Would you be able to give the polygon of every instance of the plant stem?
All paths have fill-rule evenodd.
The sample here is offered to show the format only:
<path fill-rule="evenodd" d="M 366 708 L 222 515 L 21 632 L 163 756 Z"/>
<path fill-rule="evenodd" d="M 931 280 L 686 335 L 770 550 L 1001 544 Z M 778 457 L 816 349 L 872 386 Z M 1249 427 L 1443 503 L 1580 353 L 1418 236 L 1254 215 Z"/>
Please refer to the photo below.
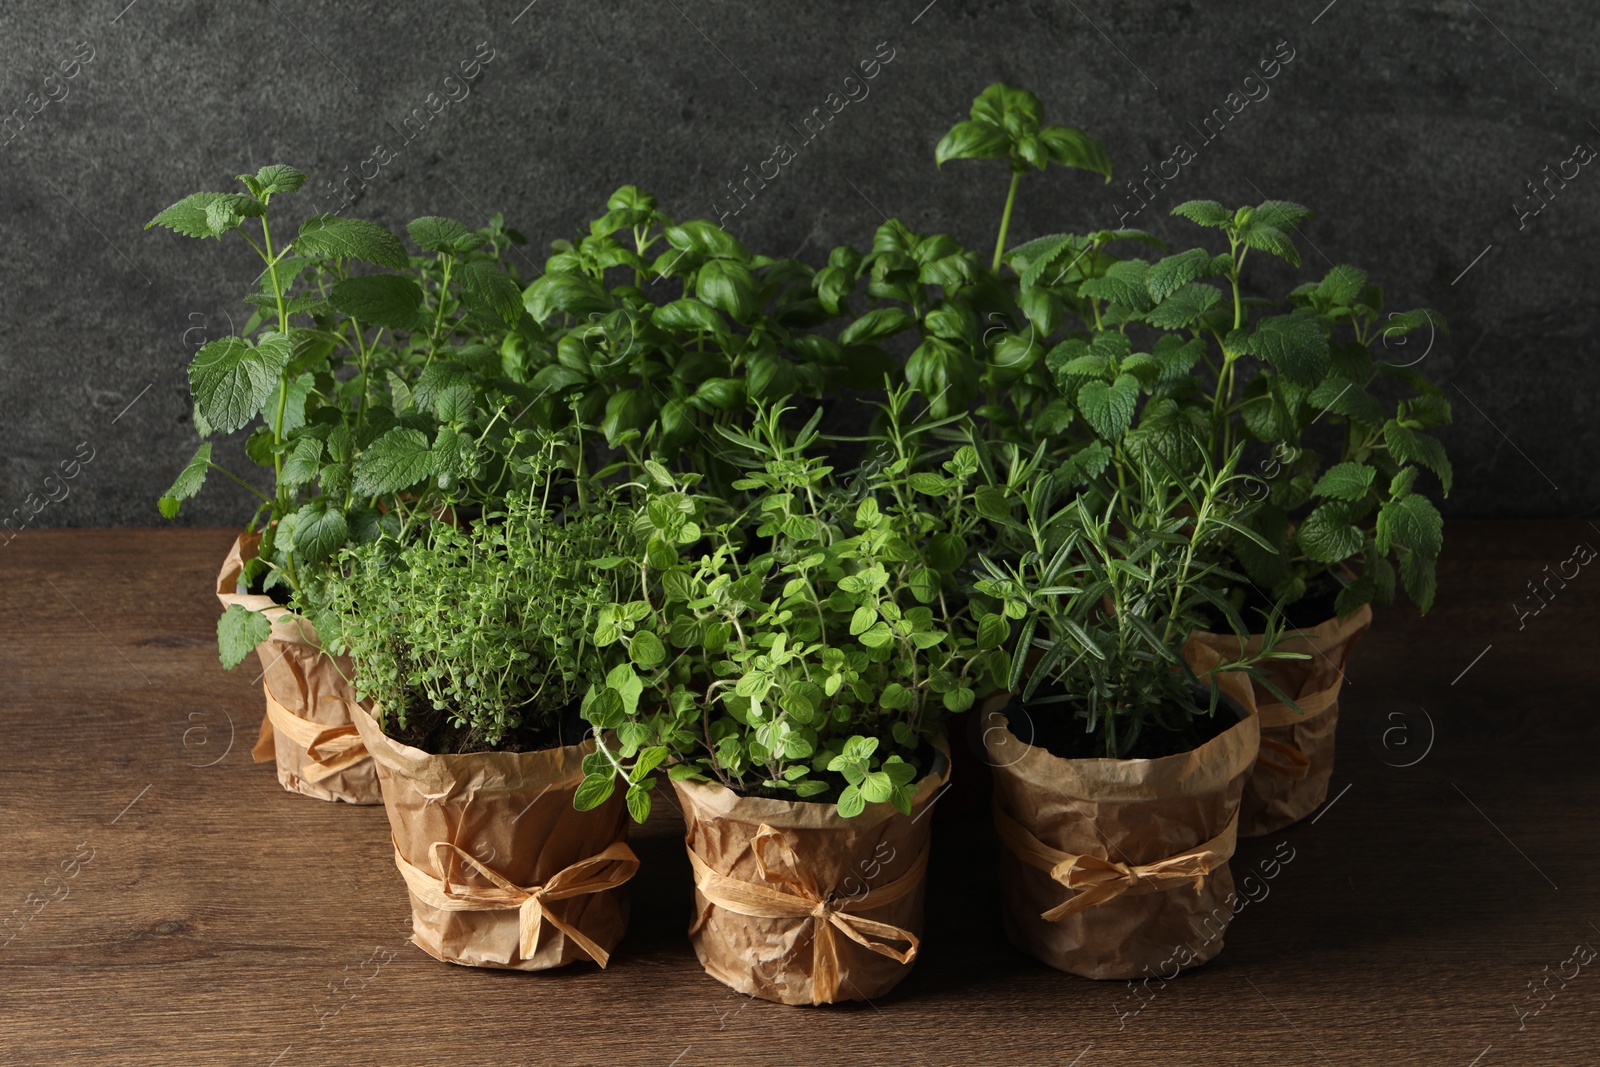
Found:
<path fill-rule="evenodd" d="M 1008 230 L 1021 173 L 1013 172 L 1003 212 L 992 262 L 992 270 L 997 273 L 1000 269 Z"/>

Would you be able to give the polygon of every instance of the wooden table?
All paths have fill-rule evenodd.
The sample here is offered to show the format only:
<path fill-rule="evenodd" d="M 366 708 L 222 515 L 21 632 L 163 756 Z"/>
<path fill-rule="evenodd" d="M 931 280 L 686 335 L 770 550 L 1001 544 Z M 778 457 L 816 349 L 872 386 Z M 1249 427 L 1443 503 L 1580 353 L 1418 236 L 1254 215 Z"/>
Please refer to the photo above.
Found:
<path fill-rule="evenodd" d="M 1357 655 L 1345 693 L 1332 797 L 1312 821 L 1241 845 L 1233 863 L 1240 876 L 1287 843 L 1295 856 L 1238 916 L 1218 961 L 1143 992 L 1054 973 L 1006 945 L 1000 930 L 992 837 L 980 796 L 941 806 L 935 828 L 924 955 L 897 991 L 875 1003 L 816 1010 L 751 1001 L 703 975 L 684 937 L 691 887 L 675 814 L 666 804 L 633 839 L 644 866 L 633 883 L 633 927 L 605 973 L 588 964 L 535 976 L 442 965 L 407 943 L 409 910 L 381 809 L 329 804 L 286 793 L 248 754 L 262 709 L 253 669 L 221 670 L 212 643 L 218 609 L 209 587 L 232 535 L 223 531 L 27 531 L 0 550 L 0 783 L 0 916 L 12 915 L 0 957 L 0 1064 L 276 1065 L 347 1064 L 1019 1064 L 1502 1065 L 1600 1062 L 1600 958 L 1575 974 L 1574 946 L 1600 946 L 1600 718 L 1599 575 L 1586 567 L 1520 628 L 1513 601 L 1534 607 L 1524 583 L 1555 573 L 1581 540 L 1600 546 L 1600 530 L 1582 521 L 1450 522 L 1438 607 L 1423 620 L 1407 607 L 1383 610 Z"/>

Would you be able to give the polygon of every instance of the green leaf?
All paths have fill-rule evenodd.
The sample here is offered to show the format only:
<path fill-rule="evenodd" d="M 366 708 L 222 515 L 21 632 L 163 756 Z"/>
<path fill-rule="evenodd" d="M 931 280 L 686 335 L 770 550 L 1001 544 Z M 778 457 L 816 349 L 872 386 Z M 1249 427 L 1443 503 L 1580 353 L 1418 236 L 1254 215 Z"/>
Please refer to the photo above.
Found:
<path fill-rule="evenodd" d="M 867 801 L 873 803 L 882 803 L 887 801 L 892 793 L 893 783 L 887 774 L 881 771 L 867 773 L 860 786 L 860 791 L 863 798 Z"/>
<path fill-rule="evenodd" d="M 1313 214 L 1309 209 L 1296 203 L 1279 200 L 1267 200 L 1254 208 L 1252 221 L 1270 226 L 1280 230 L 1294 229 L 1302 221 Z"/>
<path fill-rule="evenodd" d="M 655 407 L 649 395 L 642 390 L 630 389 L 621 389 L 611 395 L 607 400 L 600 426 L 609 446 L 617 447 L 627 432 L 645 428 L 655 415 Z"/>
<path fill-rule="evenodd" d="M 1084 295 L 1102 298 L 1137 312 L 1143 312 L 1152 307 L 1155 301 L 1148 286 L 1152 267 L 1143 260 L 1131 259 L 1118 261 L 1107 268 L 1103 276 L 1086 280 L 1080 286 L 1080 292 Z"/>
<path fill-rule="evenodd" d="M 740 263 L 728 260 L 713 260 L 706 263 L 697 274 L 695 295 L 701 302 L 725 312 L 737 322 L 747 323 L 759 310 L 755 280 L 749 269 Z"/>
<path fill-rule="evenodd" d="M 463 246 L 472 235 L 466 226 L 452 219 L 435 216 L 429 216 L 416 219 L 408 223 L 407 230 L 413 242 L 424 251 L 439 253 L 454 253 L 470 250 Z"/>
<path fill-rule="evenodd" d="M 1004 130 L 987 122 L 963 121 L 951 128 L 938 143 L 935 150 L 936 166 L 941 166 L 944 162 L 954 159 L 1003 158 L 1009 153 L 1010 139 Z"/>
<path fill-rule="evenodd" d="M 999 127 L 1014 139 L 1037 131 L 1042 121 L 1042 107 L 1036 95 L 1027 90 L 1002 83 L 993 83 L 984 89 L 974 100 L 969 112 L 971 119 Z"/>
<path fill-rule="evenodd" d="M 1250 248 L 1263 251 L 1283 259 L 1295 266 L 1301 265 L 1301 259 L 1297 249 L 1288 234 L 1274 226 L 1256 221 L 1245 227 L 1240 236 L 1244 244 Z"/>
<path fill-rule="evenodd" d="M 239 604 L 231 604 L 220 618 L 217 627 L 217 636 L 220 660 L 225 668 L 231 669 L 239 664 L 259 645 L 271 636 L 271 622 L 263 614 L 247 609 Z"/>
<path fill-rule="evenodd" d="M 1398 461 L 1405 463 L 1414 463 L 1428 468 L 1439 478 L 1445 494 L 1449 494 L 1453 479 L 1453 469 L 1446 455 L 1443 444 L 1437 439 L 1407 427 L 1392 419 L 1384 425 L 1385 442 L 1391 455 Z"/>
<path fill-rule="evenodd" d="M 603 774 L 596 773 L 586 775 L 575 792 L 573 802 L 575 809 L 582 811 L 591 810 L 598 807 L 610 798 L 615 788 L 615 777 L 609 773 Z"/>
<path fill-rule="evenodd" d="M 293 167 L 281 164 L 274 164 L 261 167 L 254 178 L 255 186 L 251 191 L 257 198 L 266 199 L 273 195 L 298 191 L 307 179 L 307 175 Z"/>
<path fill-rule="evenodd" d="M 644 823 L 648 818 L 651 808 L 651 799 L 649 793 L 643 786 L 634 785 L 629 787 L 626 793 L 626 805 L 630 815 L 636 823 Z"/>
<path fill-rule="evenodd" d="M 158 507 L 165 518 L 172 519 L 178 514 L 180 501 L 194 497 L 202 487 L 209 469 L 212 452 L 212 443 L 202 443 L 189 462 L 158 502 Z"/>
<path fill-rule="evenodd" d="M 1377 546 L 1380 552 L 1387 553 L 1394 547 L 1405 547 L 1430 559 L 1436 558 L 1442 546 L 1442 519 L 1434 505 L 1423 496 L 1414 494 L 1387 503 L 1380 509 L 1376 526 Z M 1406 575 L 1402 566 L 1402 579 Z"/>
<path fill-rule="evenodd" d="M 198 350 L 188 370 L 188 376 L 196 408 L 208 423 L 220 433 L 230 433 L 244 427 L 258 414 L 278 383 L 278 377 L 287 364 L 289 347 L 265 342 L 254 347 L 236 335 L 210 341 Z"/>
<path fill-rule="evenodd" d="M 394 427 L 373 442 L 357 459 L 354 470 L 354 492 L 361 496 L 375 496 L 389 494 L 413 486 L 435 473 L 436 459 L 427 438 L 421 431 L 406 427 Z"/>
<path fill-rule="evenodd" d="M 237 194 L 219 194 L 206 205 L 207 223 L 213 234 L 218 236 L 237 227 L 247 218 L 262 217 L 266 211 L 265 206 L 254 197 Z"/>
<path fill-rule="evenodd" d="M 1319 317 L 1312 315 L 1284 315 L 1262 319 L 1245 341 L 1245 351 L 1269 362 L 1292 383 L 1306 387 L 1315 386 L 1328 371 L 1330 363 L 1328 341 L 1320 326 Z"/>
<path fill-rule="evenodd" d="M 838 344 L 847 345 L 878 341 L 916 325 L 916 319 L 909 311 L 898 307 L 886 307 L 869 311 L 848 324 L 838 335 Z"/>
<path fill-rule="evenodd" d="M 876 608 L 871 605 L 861 605 L 854 610 L 848 632 L 853 636 L 858 636 L 872 627 L 878 620 L 878 614 Z"/>
<path fill-rule="evenodd" d="M 1006 492 L 998 487 L 985 485 L 977 488 L 974 492 L 974 504 L 976 509 L 982 516 L 997 522 L 1005 522 L 1013 518 L 1010 499 Z"/>
<path fill-rule="evenodd" d="M 279 473 L 279 479 L 284 485 L 297 486 L 307 484 L 316 478 L 319 472 L 323 449 L 323 443 L 315 437 L 304 437 L 295 442 L 293 449 L 285 460 Z"/>
<path fill-rule="evenodd" d="M 535 321 L 544 322 L 553 310 L 563 312 L 576 318 L 587 319 L 595 314 L 614 310 L 611 301 L 592 280 L 583 275 L 549 272 L 534 281 L 523 292 L 524 307 Z"/>
<path fill-rule="evenodd" d="M 715 333 L 725 329 L 725 323 L 715 309 L 695 299 L 683 298 L 657 308 L 651 314 L 653 324 L 665 330 L 677 331 Z"/>
<path fill-rule="evenodd" d="M 396 270 L 405 270 L 409 265 L 409 258 L 400 239 L 381 225 L 369 221 L 327 214 L 309 217 L 302 225 L 294 243 L 297 252 L 334 258 L 353 258 Z"/>
<path fill-rule="evenodd" d="M 298 511 L 293 533 L 293 550 L 297 558 L 304 563 L 315 564 L 330 558 L 348 539 L 349 531 L 346 517 L 341 510 L 329 506 L 322 498 L 307 503 Z"/>
<path fill-rule="evenodd" d="M 651 631 L 639 631 L 633 635 L 629 642 L 628 651 L 631 660 L 641 668 L 650 669 L 664 661 L 666 657 L 666 650 L 660 639 Z"/>
<path fill-rule="evenodd" d="M 1170 214 L 1187 218 L 1198 225 L 1216 228 L 1222 227 L 1232 220 L 1233 214 L 1215 200 L 1192 200 L 1180 204 L 1172 208 Z"/>
<path fill-rule="evenodd" d="M 934 535 L 929 541 L 927 551 L 927 560 L 936 569 L 946 574 L 953 573 L 967 562 L 968 548 L 966 541 L 958 534 L 948 532 Z"/>
<path fill-rule="evenodd" d="M 751 259 L 748 250 L 728 232 L 709 220 L 691 220 L 680 224 L 666 227 L 662 234 L 674 249 L 710 257 L 732 259 L 747 262 Z"/>
<path fill-rule="evenodd" d="M 1112 164 L 1108 153 L 1100 141 L 1076 128 L 1059 126 L 1050 126 L 1040 130 L 1038 136 L 1049 159 L 1056 164 L 1100 174 L 1109 182 L 1112 176 Z"/>
<path fill-rule="evenodd" d="M 1211 255 L 1203 249 L 1193 249 L 1161 259 L 1149 267 L 1144 283 L 1150 297 L 1157 301 L 1163 300 L 1185 284 L 1221 273 Z"/>
<path fill-rule="evenodd" d="M 213 192 L 198 192 L 185 197 L 161 212 L 145 225 L 145 230 L 158 225 L 186 236 L 201 238 L 221 235 L 213 226 L 208 208 L 216 201 L 226 196 L 233 195 Z"/>
<path fill-rule="evenodd" d="M 521 290 L 497 264 L 481 261 L 466 263 L 460 273 L 463 295 L 468 306 L 488 310 L 496 314 L 509 325 L 514 325 L 523 313 Z"/>
<path fill-rule="evenodd" d="M 1316 484 L 1312 491 L 1314 495 L 1346 501 L 1358 501 L 1366 497 L 1372 486 L 1377 473 L 1375 469 L 1355 462 L 1342 462 L 1329 469 Z"/>
<path fill-rule="evenodd" d="M 1322 563 L 1337 563 L 1349 558 L 1361 551 L 1365 538 L 1363 531 L 1349 521 L 1349 508 L 1341 502 L 1330 502 L 1315 508 L 1297 529 L 1295 539 L 1308 558 Z"/>
<path fill-rule="evenodd" d="M 1341 264 L 1333 267 L 1317 286 L 1315 291 L 1318 297 L 1332 306 L 1347 307 L 1358 301 L 1367 283 L 1368 276 L 1366 272 L 1349 265 Z"/>
<path fill-rule="evenodd" d="M 1131 424 L 1136 407 L 1139 393 L 1139 382 L 1132 374 L 1121 374 L 1113 384 L 1102 381 L 1091 381 L 1080 389 L 1077 398 L 1079 409 L 1090 424 L 1105 440 L 1114 443 L 1120 440 Z"/>
<path fill-rule="evenodd" d="M 981 619 L 977 636 L 977 644 L 980 649 L 998 648 L 1008 640 L 1010 635 L 1010 625 L 1004 615 L 997 613 L 986 615 Z"/>
<path fill-rule="evenodd" d="M 1221 292 L 1213 286 L 1199 283 L 1188 283 L 1170 294 L 1145 316 L 1150 325 L 1165 329 L 1180 329 L 1190 327 L 1206 313 L 1221 302 Z"/>
<path fill-rule="evenodd" d="M 837 804 L 837 811 L 840 816 L 846 818 L 852 818 L 862 813 L 865 808 L 865 801 L 859 788 L 854 785 L 849 785 L 842 791 Z"/>
<path fill-rule="evenodd" d="M 414 329 L 418 324 L 423 294 L 417 283 L 409 278 L 391 274 L 374 274 L 345 279 L 334 284 L 330 292 L 330 304 L 366 324 L 400 330 Z"/>
<path fill-rule="evenodd" d="M 1437 591 L 1436 572 L 1434 556 L 1413 551 L 1401 553 L 1400 564 L 1401 579 L 1408 595 L 1417 606 L 1420 612 L 1424 614 L 1431 608 Z M 1417 496 L 1406 499 L 1423 499 Z"/>

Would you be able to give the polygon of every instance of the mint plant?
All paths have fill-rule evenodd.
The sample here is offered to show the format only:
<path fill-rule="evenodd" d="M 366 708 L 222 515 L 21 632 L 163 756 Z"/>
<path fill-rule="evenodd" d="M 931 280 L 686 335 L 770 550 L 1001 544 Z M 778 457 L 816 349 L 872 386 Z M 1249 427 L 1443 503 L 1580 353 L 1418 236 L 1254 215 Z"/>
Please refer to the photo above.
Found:
<path fill-rule="evenodd" d="M 750 496 L 737 510 L 696 490 L 697 478 L 650 463 L 643 501 L 616 556 L 604 561 L 635 578 L 635 596 L 602 608 L 594 634 L 596 645 L 625 647 L 628 656 L 585 696 L 583 714 L 598 730 L 615 732 L 590 759 L 577 804 L 597 806 L 623 782 L 630 811 L 641 821 L 649 810 L 650 771 L 669 760 L 671 778 L 713 779 L 736 791 L 803 800 L 831 800 L 846 818 L 884 800 L 907 812 L 916 781 L 929 770 L 927 742 L 938 734 L 945 713 L 965 711 L 986 688 L 973 666 L 976 649 L 964 604 L 949 597 L 966 557 L 961 531 L 970 529 L 977 467 L 973 448 L 958 451 L 933 471 L 925 470 L 924 439 L 931 425 L 905 419 L 908 395 L 900 390 L 884 403 L 886 460 L 860 471 L 854 484 L 841 485 L 811 449 L 816 440 L 815 417 L 795 436 L 782 429 L 786 407 L 759 404 L 748 432 L 722 428 L 724 440 L 753 466 L 732 488 Z"/>

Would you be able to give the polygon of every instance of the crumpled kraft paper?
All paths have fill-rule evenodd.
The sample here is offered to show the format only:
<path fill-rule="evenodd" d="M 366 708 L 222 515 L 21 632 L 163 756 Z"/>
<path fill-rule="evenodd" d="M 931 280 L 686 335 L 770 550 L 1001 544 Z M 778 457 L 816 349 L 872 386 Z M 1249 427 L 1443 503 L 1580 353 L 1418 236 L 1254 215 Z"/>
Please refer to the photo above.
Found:
<path fill-rule="evenodd" d="M 439 960 L 472 966 L 538 971 L 589 958 L 604 966 L 626 930 L 629 898 L 622 886 L 636 870 L 639 863 L 626 843 L 627 822 L 622 791 L 591 812 L 573 809 L 573 796 L 583 777 L 581 759 L 595 747 L 593 742 L 536 751 L 433 755 L 390 739 L 364 709 L 354 705 L 349 712 L 375 762 L 393 838 L 396 863 L 412 897 L 414 943 Z"/>
<path fill-rule="evenodd" d="M 1063 759 L 1013 736 L 1001 711 L 1009 698 L 1002 695 L 984 706 L 984 748 L 994 768 L 997 831 L 1002 839 L 999 868 L 1007 934 L 1015 946 L 1060 970 L 1098 980 L 1167 976 L 1212 959 L 1222 947 L 1221 931 L 1231 916 L 1232 877 L 1227 866 L 1244 781 L 1256 757 L 1260 729 L 1245 676 L 1224 673 L 1219 684 L 1247 713 L 1236 725 L 1192 751 L 1157 759 Z M 1011 840 L 1018 828 L 1054 862 L 1047 865 L 1026 859 Z M 1216 661 L 1208 649 L 1185 650 L 1198 674 Z"/>
<path fill-rule="evenodd" d="M 834 804 L 740 796 L 715 782 L 673 781 L 685 817 L 687 846 L 696 880 L 694 914 L 689 934 L 706 973 L 741 993 L 786 1004 L 817 1004 L 877 998 L 906 978 L 919 948 L 932 806 L 949 779 L 948 748 L 940 741 L 937 767 L 917 784 L 909 817 L 887 803 L 871 804 L 853 819 L 838 816 Z"/>
<path fill-rule="evenodd" d="M 1333 619 L 1279 642 L 1278 651 L 1306 653 L 1310 659 L 1269 661 L 1261 665 L 1272 681 L 1301 707 L 1298 714 L 1257 684 L 1253 686 L 1262 726 L 1261 753 L 1244 790 L 1239 831 L 1242 836 L 1261 836 L 1289 826 L 1315 811 L 1325 801 L 1334 764 L 1339 695 L 1350 655 L 1371 624 L 1372 609 L 1365 605 L 1347 617 Z M 1209 646 L 1226 658 L 1238 658 L 1240 641 L 1234 635 L 1195 632 L 1189 640 Z M 1256 634 L 1246 645 L 1247 654 L 1258 652 L 1263 638 Z"/>
<path fill-rule="evenodd" d="M 280 783 L 287 790 L 323 800 L 369 805 L 382 802 L 375 771 L 344 708 L 358 701 L 354 688 L 345 678 L 354 677 L 348 659 L 325 655 L 312 623 L 266 596 L 238 593 L 238 581 L 245 560 L 255 555 L 260 535 L 245 533 L 235 541 L 217 578 L 216 594 L 225 609 L 233 603 L 264 614 L 272 623 L 272 635 L 257 648 L 267 709 L 252 753 L 257 763 L 275 759 Z"/>

